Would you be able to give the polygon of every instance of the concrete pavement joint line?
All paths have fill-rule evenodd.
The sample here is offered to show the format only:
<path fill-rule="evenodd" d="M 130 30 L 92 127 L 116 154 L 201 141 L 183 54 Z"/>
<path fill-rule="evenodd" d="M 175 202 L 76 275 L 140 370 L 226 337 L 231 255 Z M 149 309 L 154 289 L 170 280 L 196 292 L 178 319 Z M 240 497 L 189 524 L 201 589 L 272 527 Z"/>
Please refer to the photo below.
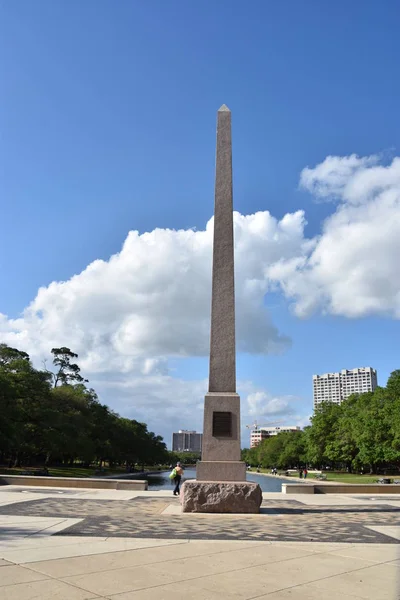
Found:
<path fill-rule="evenodd" d="M 323 581 L 326 579 L 330 579 L 345 574 L 369 569 L 374 566 L 389 563 L 394 561 L 384 561 L 377 563 L 373 563 L 357 569 L 350 569 L 342 573 L 338 573 L 324 577 L 317 578 L 312 580 L 291 586 L 283 587 L 270 592 L 265 592 L 256 596 L 249 597 L 245 600 L 254 600 L 285 590 L 293 589 L 313 583 L 317 581 Z M 236 569 L 229 571 L 225 571 L 222 573 L 217 573 L 213 575 L 227 574 L 252 568 L 261 566 L 263 565 L 253 565 L 250 567 L 245 567 L 242 569 Z M 164 583 L 158 586 L 151 586 L 151 588 L 141 588 L 137 590 L 132 590 L 136 592 L 168 585 Z M 204 576 L 187 579 L 181 581 L 192 581 L 195 579 L 200 579 L 208 575 L 202 575 Z M 279 562 L 286 562 L 297 559 L 294 558 L 289 559 L 285 559 L 278 561 L 273 561 L 274 563 Z M 330 552 L 322 552 L 314 554 L 330 554 Z M 118 594 L 113 596 L 113 598 L 117 598 Z M 359 598 L 358 596 L 354 596 L 354 598 Z M 268 564 L 272 564 L 270 561 Z"/>
<path fill-rule="evenodd" d="M 29 538 L 34 536 L 47 530 L 62 524 L 63 523 L 67 522 L 70 520 L 68 518 L 64 518 L 59 521 L 60 522 L 53 523 L 53 524 L 38 530 L 37 531 L 23 537 Z"/>
<path fill-rule="evenodd" d="M 62 558 L 47 559 L 42 561 L 34 561 L 23 563 L 14 563 L 17 564 L 21 564 L 34 571 L 35 568 L 27 565 L 34 565 L 38 562 L 48 562 L 78 558 L 84 559 L 91 556 L 101 556 L 107 554 L 134 551 L 140 551 L 150 549 L 168 547 L 178 545 L 186 545 L 193 540 L 184 540 L 186 541 L 169 544 L 164 544 L 156 546 L 150 546 L 139 548 L 132 548 L 117 550 L 112 550 L 100 554 L 98 553 L 88 554 L 77 556 L 73 556 Z M 138 567 L 142 567 L 156 564 L 157 565 L 177 560 L 181 560 L 210 555 L 206 552 L 176 559 L 164 559 L 157 562 L 143 563 L 139 565 L 132 565 L 132 568 Z M 273 542 L 263 542 L 251 547 L 228 550 L 221 550 L 217 552 L 213 552 L 212 555 L 216 555 L 224 553 L 242 551 L 259 547 L 265 544 L 271 545 Z M 123 570 L 130 567 L 117 567 L 106 570 L 109 571 Z M 95 573 L 99 571 L 86 571 L 85 574 L 86 575 Z M 205 540 L 194 540 L 194 543 L 198 542 L 202 542 Z M 310 551 L 310 554 L 321 554 Z M 248 542 L 238 542 L 238 544 L 245 543 L 250 543 Z M 75 577 L 75 575 L 70 575 L 66 577 Z M 139 538 L 139 540 L 143 540 L 145 538 Z M 116 538 L 107 538 L 113 540 Z M 127 540 L 132 538 L 123 538 Z"/>
<path fill-rule="evenodd" d="M 264 593 L 247 599 L 248 600 L 252 600 L 288 589 L 292 589 L 298 587 L 305 586 L 316 581 L 333 578 L 337 576 L 344 574 L 342 573 L 330 575 L 325 577 L 317 578 L 313 580 L 285 588 L 281 588 L 278 590 L 273 591 Z M 96 594 L 87 589 L 83 588 L 76 584 L 62 579 L 58 579 L 48 574 L 47 576 L 47 580 L 51 580 L 60 581 L 65 583 L 85 592 L 88 592 L 93 595 L 91 597 L 96 598 L 100 597 L 103 598 L 107 598 L 111 599 L 109 595 L 105 596 Z M 141 588 L 131 591 L 139 592 L 147 589 L 151 589 L 166 586 L 170 584 L 164 582 L 162 584 L 145 588 Z M 348 573 L 356 571 L 361 571 L 369 568 L 374 565 L 368 565 L 357 569 L 353 569 L 345 572 Z M 392 560 L 385 561 L 375 564 L 384 564 L 394 562 L 396 562 Z M 200 577 L 190 578 L 186 581 L 191 581 L 196 579 L 200 579 L 205 576 L 203 575 Z M 274 562 L 286 562 L 289 560 L 296 560 L 292 558 L 293 559 L 286 559 L 279 561 Z M 346 547 L 348 548 L 353 548 L 357 547 L 357 544 L 352 545 Z M 321 552 L 315 554 L 328 554 L 331 552 Z M 117 598 L 119 594 L 113 595 L 113 600 Z M 253 567 L 244 567 L 242 571 Z M 225 571 L 223 574 L 231 573 L 232 571 Z M 226 550 L 227 553 L 231 552 L 236 550 Z M 257 547 L 261 546 L 266 544 L 257 544 Z M 42 579 L 39 581 L 45 581 L 46 579 Z M 271 543 L 267 543 L 268 547 Z M 161 561 L 164 562 L 171 562 L 169 561 Z M 122 591 L 121 596 L 123 593 L 127 593 Z M 245 548 L 250 550 L 251 548 Z M 29 570 L 29 567 L 25 567 Z M 237 572 L 237 569 L 233 570 Z M 143 565 L 137 565 L 140 566 L 145 566 Z M 176 545 L 175 543 L 171 545 Z M 253 548 L 256 546 L 252 546 Z"/>
<path fill-rule="evenodd" d="M 42 550 L 50 547 L 46 542 L 50 540 L 58 542 L 50 546 L 54 548 L 65 547 L 72 545 L 92 544 L 94 542 L 100 542 L 105 541 L 106 538 L 80 537 L 82 538 L 67 538 L 60 536 L 51 535 L 44 537 L 40 537 L 35 545 L 28 544 L 28 546 L 24 545 L 24 540 L 31 542 L 33 538 L 22 538 L 23 541 L 21 545 L 21 539 L 15 538 L 5 543 L 5 545 L 0 544 L 0 558 L 2 558 L 2 553 L 19 552 L 27 550 Z M 25 562 L 31 562 L 30 560 Z"/>
<path fill-rule="evenodd" d="M 38 579 L 36 579 L 32 581 L 27 581 L 19 582 L 12 584 L 8 584 L 2 585 L 0 580 L 0 592 L 2 587 L 3 588 L 4 588 L 16 585 L 22 585 L 36 582 L 37 581 L 44 581 L 48 579 L 50 577 L 45 574 L 38 572 L 33 571 L 27 567 L 26 567 L 22 565 L 7 565 L 10 566 L 15 566 L 22 569 L 26 571 L 29 571 L 36 574 L 37 575 L 41 575 L 42 577 Z"/>
<path fill-rule="evenodd" d="M 280 588 L 276 590 L 248 598 L 245 600 L 255 600 L 258 598 L 285 590 L 307 585 L 314 582 L 332 578 L 336 576 L 363 570 L 368 569 L 377 564 L 384 564 L 384 562 L 354 569 L 350 569 L 342 573 L 338 573 L 324 577 L 317 578 L 303 583 Z M 227 574 L 262 566 L 259 564 L 240 568 L 232 569 L 232 570 L 215 573 L 208 575 L 195 576 L 180 580 L 181 582 L 190 581 L 190 582 L 210 576 L 227 575 Z M 160 588 L 165 586 L 172 585 L 172 583 L 164 583 L 134 589 L 112 595 L 114 600 L 117 600 L 119 595 L 127 594 L 130 591 L 135 592 L 139 592 L 144 590 Z M 297 560 L 298 557 L 294 558 L 286 559 L 276 561 L 272 561 L 275 563 L 278 562 L 282 563 Z M 59 580 L 68 583 L 67 578 L 62 578 Z M 327 552 L 315 553 L 318 554 L 330 554 Z M 81 588 L 92 593 L 89 589 Z M 128 567 L 125 567 L 119 570 L 125 570 Z M 175 559 L 171 559 L 171 561 L 162 561 L 165 562 L 170 562 Z M 148 565 L 140 565 L 140 567 L 146 566 Z M 272 564 L 271 562 L 266 564 Z M 113 569 L 114 571 L 119 569 Z"/>
<path fill-rule="evenodd" d="M 189 540 L 181 539 L 183 540 L 178 540 L 173 542 L 170 544 L 162 544 L 155 546 L 151 546 L 152 548 L 157 547 L 162 547 L 178 545 L 183 545 L 189 542 Z M 129 540 L 136 539 L 141 541 L 148 539 L 148 540 L 152 540 L 155 538 L 121 538 L 125 540 Z M 108 536 L 110 537 L 106 537 L 104 541 L 113 540 L 117 539 L 118 538 Z M 139 550 L 143 548 L 138 548 L 138 550 Z M 131 549 L 134 550 L 136 549 Z M 115 551 L 118 552 L 120 551 Z"/>
<path fill-rule="evenodd" d="M 226 571 L 222 571 L 208 575 L 203 574 L 199 576 L 192 576 L 185 579 L 182 578 L 180 581 L 192 581 L 204 578 L 205 577 L 212 576 L 225 575 L 231 573 L 235 573 L 239 571 L 244 571 L 248 569 L 264 566 L 268 566 L 268 564 L 283 563 L 289 562 L 301 558 L 308 558 L 311 556 L 326 554 L 330 555 L 330 552 L 324 552 L 312 553 L 310 550 L 309 554 L 299 557 L 274 560 L 240 568 L 237 568 Z M 109 571 L 122 571 L 131 568 L 139 568 L 147 566 L 162 564 L 179 560 L 185 560 L 185 558 L 180 558 L 178 559 L 172 559 L 160 561 L 157 563 L 148 563 L 139 565 L 135 565 L 131 567 L 122 567 L 106 570 Z M 131 591 L 137 592 L 143 590 L 156 588 L 168 585 L 172 582 L 168 583 L 164 582 L 160 584 L 148 586 L 145 588 L 140 588 L 133 590 L 128 590 Z M 359 569 L 354 569 L 344 572 L 346 573 L 369 568 L 378 564 L 384 564 L 382 563 L 377 563 L 368 565 Z M 72 577 L 79 577 L 82 575 L 70 575 L 70 576 L 59 578 L 59 580 L 69 584 L 68 579 Z M 324 576 L 299 585 L 303 585 L 317 581 L 325 579 Z M 89 574 L 99 572 L 95 571 L 90 573 L 86 573 L 81 576 L 85 576 Z M 199 555 L 192 557 L 186 557 L 187 559 L 199 557 Z M 328 577 L 334 577 L 343 573 L 339 573 Z M 287 588 L 283 588 L 274 591 L 276 592 Z M 91 590 L 83 588 L 86 592 Z M 122 594 L 128 592 L 119 592 Z M 290 586 L 294 588 L 298 586 Z M 226 552 L 232 552 L 231 550 Z M 115 594 L 116 597 L 119 594 Z M 251 600 L 250 598 L 245 600 Z"/>
<path fill-rule="evenodd" d="M 322 581 L 343 575 L 343 574 L 352 573 L 365 570 L 377 565 L 383 565 L 391 561 L 382 561 L 384 562 L 376 563 L 373 565 L 368 565 L 364 567 L 360 567 L 359 569 L 351 569 L 343 573 L 339 573 L 332 575 L 330 575 L 305 582 L 298 584 L 290 586 L 273 591 L 264 593 L 260 595 L 250 597 L 245 600 L 257 600 L 257 598 L 261 598 L 284 590 L 288 590 L 293 589 L 313 583 L 317 581 Z M 348 594 L 356 599 L 358 598 L 362 600 L 362 597 L 352 594 Z"/>
<path fill-rule="evenodd" d="M 122 552 L 134 551 L 138 550 L 139 551 L 148 549 L 168 547 L 178 545 L 183 545 L 189 541 L 179 541 L 169 544 L 163 544 L 155 546 L 143 546 L 139 548 L 124 548 L 119 550 L 111 549 L 107 550 L 104 552 L 95 552 L 88 554 L 82 554 L 71 556 L 52 558 L 22 562 L 13 562 L 11 558 L 3 559 L 9 561 L 16 565 L 33 565 L 39 562 L 48 562 L 60 560 L 65 560 L 77 558 L 83 559 L 92 556 L 101 556 L 105 554 L 111 554 Z M 34 548 L 30 548 L 27 550 L 43 550 L 39 546 Z M 103 543 L 107 540 L 99 540 L 98 543 Z M 32 570 L 34 570 L 33 567 L 26 567 Z M 144 537 L 137 540 L 143 541 Z M 5 551 L 8 552 L 6 553 L 12 552 L 15 550 Z M 115 538 L 109 538 L 107 539 L 115 540 Z M 87 541 L 83 543 L 93 543 L 88 541 Z M 93 573 L 98 571 L 92 571 L 88 573 Z M 132 538 L 122 538 L 128 540 Z M 56 547 L 60 549 L 60 546 Z M 18 549 L 15 549 L 17 553 Z"/>
<path fill-rule="evenodd" d="M 139 565 L 132 565 L 132 567 L 117 567 L 106 570 L 112 572 L 110 571 L 124 570 L 128 568 L 136 568 L 154 565 L 159 565 L 179 560 L 209 556 L 208 552 L 206 552 L 185 557 L 165 559 L 155 562 L 143 563 Z M 212 556 L 227 553 L 240 551 L 253 550 L 254 548 L 262 546 L 266 544 L 271 545 L 273 542 L 267 542 L 263 543 L 260 543 L 255 546 L 251 546 L 246 548 L 242 548 L 229 550 L 222 550 L 211 554 Z M 143 548 L 137 548 L 112 551 L 103 554 L 133 551 L 138 551 L 155 548 L 155 545 Z M 55 560 L 67 560 L 70 558 L 80 558 L 84 559 L 90 556 L 97 556 L 97 554 L 90 554 L 87 555 L 72 557 L 52 559 L 38 562 L 49 562 Z M 34 565 L 36 562 L 21 563 L 23 566 L 35 572 L 42 573 L 27 565 Z M 180 545 L 184 545 L 189 542 L 185 542 L 182 544 L 170 544 L 158 546 L 156 547 L 159 548 Z M 310 555 L 323 554 L 327 552 L 314 552 L 306 550 Z M 294 559 L 283 559 L 276 561 L 275 559 L 272 563 L 281 562 Z M 88 571 L 83 575 L 87 575 L 95 573 L 100 571 Z M 70 577 L 75 577 L 80 575 L 69 575 L 64 578 L 59 578 L 64 580 Z M 264 562 L 252 565 L 252 567 L 262 566 Z M 250 567 L 244 567 L 241 569 L 234 569 L 234 571 L 243 570 Z M 199 540 L 195 540 L 195 542 L 199 542 Z M 228 573 L 233 571 L 227 571 Z"/>
<path fill-rule="evenodd" d="M 43 579 L 39 579 L 35 581 L 29 582 L 20 582 L 4 586 L 0 584 L 0 588 L 8 588 L 16 586 L 37 583 L 47 581 L 55 581 L 59 583 L 65 583 L 65 584 L 80 590 L 84 592 L 92 594 L 92 595 L 88 600 L 91 598 L 104 598 L 104 596 L 100 596 L 97 594 L 79 586 L 73 583 L 68 582 L 68 583 L 60 579 L 58 579 L 49 575 L 45 575 Z M 40 595 L 35 597 L 40 598 Z"/>
<path fill-rule="evenodd" d="M 93 598 L 102 598 L 105 596 L 99 596 L 99 595 L 84 588 L 83 588 L 76 584 L 71 582 L 67 582 L 60 578 L 55 577 L 47 574 L 43 574 L 43 579 L 36 580 L 41 582 L 50 580 L 60 582 L 80 590 L 86 592 L 93 594 Z M 42 574 L 41 572 L 35 571 L 31 568 L 27 566 L 23 565 L 18 565 L 23 568 L 37 574 Z M 0 586 L 5 588 L 17 585 L 23 585 L 27 583 L 35 583 L 33 582 L 21 582 L 13 584 L 7 586 Z"/>

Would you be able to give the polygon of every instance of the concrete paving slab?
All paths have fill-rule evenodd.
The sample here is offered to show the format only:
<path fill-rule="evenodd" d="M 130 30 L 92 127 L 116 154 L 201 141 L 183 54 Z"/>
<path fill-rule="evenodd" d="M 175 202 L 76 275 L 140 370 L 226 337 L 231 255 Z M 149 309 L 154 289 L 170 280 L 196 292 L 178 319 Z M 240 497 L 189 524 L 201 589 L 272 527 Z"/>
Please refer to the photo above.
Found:
<path fill-rule="evenodd" d="M 191 543 L 187 541 L 163 540 L 144 540 L 145 544 L 141 545 L 143 540 L 136 540 L 137 545 L 130 550 L 106 553 L 102 555 L 68 558 L 61 560 L 51 560 L 40 562 L 30 563 L 29 567 L 53 577 L 65 577 L 100 571 L 146 565 L 158 564 L 177 559 L 183 559 L 193 556 L 214 556 L 218 554 L 251 547 L 255 549 L 255 543 L 223 543 L 205 544 L 201 542 Z"/>
<path fill-rule="evenodd" d="M 182 510 L 180 505 L 173 504 L 169 504 L 162 512 L 161 514 L 164 515 L 178 515 L 182 514 Z M 184 513 L 187 514 L 191 514 L 189 513 Z"/>
<path fill-rule="evenodd" d="M 43 536 L 47 537 L 63 531 L 64 530 L 75 525 L 77 525 L 83 520 L 80 518 L 64 518 L 58 522 L 48 527 L 44 528 L 40 530 L 35 533 L 35 537 Z"/>
<path fill-rule="evenodd" d="M 34 563 L 45 561 L 52 561 L 72 557 L 81 557 L 113 552 L 119 552 L 131 549 L 136 549 L 156 546 L 157 544 L 168 546 L 176 542 L 165 540 L 137 540 L 126 538 L 121 539 L 115 538 L 98 541 L 92 537 L 84 543 L 75 540 L 75 544 L 58 545 L 20 549 L 15 549 L 7 551 L 3 551 L 1 554 L 5 559 L 17 564 Z"/>
<path fill-rule="evenodd" d="M 0 543 L 0 557 L 5 552 L 11 550 L 20 550 L 36 548 L 44 548 L 49 547 L 70 545 L 71 544 L 82 545 L 89 542 L 92 543 L 95 541 L 103 541 L 108 538 L 95 538 L 91 536 L 87 537 L 81 536 L 76 537 L 74 536 L 33 536 L 23 538 L 17 537 Z"/>
<path fill-rule="evenodd" d="M 83 519 L 74 519 L 70 518 L 65 519 L 55 518 L 49 519 L 37 517 L 19 517 L 14 523 L 12 520 L 8 521 L 2 516 L 4 519 L 0 524 L 0 532 L 1 548 L 9 541 L 13 541 L 16 539 L 24 539 L 28 537 L 48 537 L 65 529 L 78 524 Z"/>
<path fill-rule="evenodd" d="M 147 566 L 137 569 L 122 569 L 78 577 L 70 577 L 63 579 L 86 589 L 109 596 L 111 587 L 115 587 L 111 597 L 117 599 L 119 594 L 124 594 L 120 599 L 134 597 L 133 592 L 140 590 L 143 598 L 162 598 L 161 590 L 167 598 L 172 592 L 185 594 L 177 597 L 190 597 L 207 598 L 219 594 L 225 597 L 250 598 L 288 587 L 287 573 L 294 570 L 298 580 L 300 571 L 304 570 L 304 563 L 296 564 L 299 559 L 288 559 L 282 547 L 282 556 L 261 556 L 262 561 L 269 560 L 268 566 L 253 568 L 243 568 L 243 563 L 240 559 L 240 554 L 245 555 L 246 550 L 227 553 L 197 557 L 153 565 L 153 571 Z M 368 564 L 361 561 L 352 561 L 352 568 L 347 558 L 333 559 L 331 564 L 327 560 L 313 568 L 313 574 L 308 573 L 308 578 L 320 578 L 350 569 Z M 179 572 L 179 585 L 176 589 L 176 580 L 165 585 L 165 579 Z M 153 575 L 152 579 L 135 579 L 138 572 L 148 576 Z M 313 556 L 312 560 L 305 559 L 311 567 L 317 557 Z M 271 551 L 271 545 L 266 544 L 265 548 Z M 231 554 L 231 561 L 228 560 L 227 554 Z M 158 588 L 150 592 L 147 588 Z M 272 565 L 278 567 L 272 572 Z M 295 549 L 299 553 L 301 549 Z M 290 582 L 289 585 L 297 585 Z"/>
<path fill-rule="evenodd" d="M 305 584 L 322 578 L 325 582 L 338 572 L 345 572 L 355 567 L 355 561 L 352 561 L 353 567 L 349 564 L 348 559 L 341 558 L 338 562 L 334 556 L 331 561 L 325 554 L 323 560 L 315 561 L 322 556 L 318 555 L 311 558 L 283 560 L 260 567 L 243 569 L 199 578 L 190 582 L 185 581 L 186 585 L 195 583 L 197 588 L 203 590 L 203 597 L 207 598 L 208 592 L 219 593 L 224 597 L 241 598 L 246 599 L 262 597 L 269 598 L 273 592 L 288 588 L 293 589 L 301 583 Z M 356 566 L 368 564 L 357 561 Z M 305 594 L 301 598 L 305 600 L 309 597 Z M 320 592 L 320 597 L 325 598 L 324 594 Z"/>
<path fill-rule="evenodd" d="M 298 542 L 276 541 L 269 542 L 274 546 L 279 547 L 289 548 L 290 547 L 306 549 L 312 553 L 331 552 L 342 549 L 348 548 L 352 548 L 354 545 L 354 543 L 345 543 L 323 542 Z M 374 544 L 374 546 L 382 546 L 382 544 Z M 361 545 L 365 546 L 365 544 L 358 544 Z"/>
<path fill-rule="evenodd" d="M 266 595 L 258 596 L 256 600 L 338 600 L 338 595 L 336 591 L 328 587 L 328 580 L 325 588 L 323 592 L 319 589 L 312 589 L 310 584 L 292 587 Z M 352 594 L 350 595 L 341 593 L 340 596 L 340 600 L 361 600 L 361 597 Z"/>
<path fill-rule="evenodd" d="M 222 573 L 244 569 L 249 567 L 270 565 L 275 562 L 312 555 L 312 553 L 299 547 L 295 548 L 280 548 L 267 544 L 249 548 L 240 549 L 217 553 L 210 555 L 188 557 L 182 560 L 174 560 L 174 548 L 171 549 L 171 560 L 167 562 L 157 564 L 160 572 L 183 570 L 184 574 L 182 580 L 198 577 L 198 574 L 201 573 L 206 576 L 218 573 Z"/>
<path fill-rule="evenodd" d="M 213 592 L 209 590 L 199 589 L 194 582 L 180 582 L 163 586 L 135 591 L 109 596 L 110 600 L 198 600 L 221 600 L 221 592 Z M 232 600 L 240 598 L 238 595 L 224 594 L 223 596 L 224 600 Z"/>
<path fill-rule="evenodd" d="M 40 573 L 32 571 L 29 569 L 22 566 L 14 565 L 9 566 L 2 566 L 0 573 L 0 596 L 2 597 L 1 587 L 9 585 L 17 584 L 45 579 L 46 579 L 46 576 Z"/>
<path fill-rule="evenodd" d="M 56 580 L 44 580 L 29 583 L 7 586 L 1 588 L 1 599 L 4 600 L 91 600 L 95 598 L 99 598 L 99 596 L 78 588 Z"/>
<path fill-rule="evenodd" d="M 343 548 L 335 549 L 329 553 L 333 556 L 341 556 L 351 558 L 355 558 L 369 561 L 372 563 L 380 563 L 389 561 L 400 560 L 400 544 L 376 544 L 360 545 L 356 544 L 349 548 Z"/>
<path fill-rule="evenodd" d="M 274 578 L 266 576 L 268 571 L 264 566 L 258 569 L 255 577 L 253 568 L 225 572 L 207 576 L 199 576 L 190 581 L 183 579 L 179 584 L 179 588 L 184 585 L 189 597 L 193 594 L 197 593 L 199 598 L 207 598 L 209 594 L 219 594 L 221 598 L 226 598 L 249 599 L 273 592 L 281 588 L 282 584 Z"/>
<path fill-rule="evenodd" d="M 347 557 L 335 556 L 328 553 L 322 553 L 318 554 L 313 554 L 312 558 L 308 557 L 295 558 L 289 560 L 270 563 L 267 570 L 262 567 L 255 567 L 247 571 L 247 574 L 257 579 L 263 580 L 266 572 L 273 581 L 279 581 L 282 583 L 278 587 L 283 588 L 297 585 L 329 577 L 354 570 L 371 566 L 370 562 L 355 558 L 350 561 Z"/>
<path fill-rule="evenodd" d="M 328 583 L 330 588 L 335 590 L 340 597 L 344 593 L 349 593 L 366 600 L 398 600 L 400 597 L 400 570 L 398 566 L 389 564 L 380 564 L 371 566 L 365 569 L 356 570 L 331 577 L 328 581 L 315 581 L 310 584 L 309 588 L 323 595 Z"/>
<path fill-rule="evenodd" d="M 368 528 L 379 533 L 381 533 L 387 536 L 391 537 L 395 539 L 400 540 L 400 526 L 383 526 L 367 525 Z"/>
<path fill-rule="evenodd" d="M 18 515 L 0 515 L 0 525 L 4 524 L 13 523 L 11 524 L 18 523 L 45 523 L 48 521 L 54 522 L 55 518 L 53 517 L 30 516 Z"/>
<path fill-rule="evenodd" d="M 390 564 L 397 565 L 395 566 L 400 566 L 400 560 L 395 560 L 397 561 L 390 561 Z"/>
<path fill-rule="evenodd" d="M 98 595 L 109 596 L 136 590 L 139 590 L 174 582 L 178 576 L 182 580 L 182 572 L 177 573 L 175 572 L 160 573 L 158 566 L 152 566 L 146 565 L 144 566 L 119 569 L 63 578 L 63 581 L 70 584 Z"/>

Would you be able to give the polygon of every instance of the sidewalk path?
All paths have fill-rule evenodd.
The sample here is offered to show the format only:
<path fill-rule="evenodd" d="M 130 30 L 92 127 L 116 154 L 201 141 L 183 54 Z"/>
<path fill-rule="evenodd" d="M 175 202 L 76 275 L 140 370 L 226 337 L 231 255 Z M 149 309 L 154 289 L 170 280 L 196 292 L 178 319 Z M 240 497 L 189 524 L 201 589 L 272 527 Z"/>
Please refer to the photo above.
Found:
<path fill-rule="evenodd" d="M 87 600 L 98 598 L 113 600 L 190 600 L 238 599 L 285 600 L 354 599 L 396 600 L 400 598 L 400 534 L 399 499 L 340 495 L 298 496 L 289 500 L 282 494 L 264 494 L 263 513 L 259 515 L 181 515 L 178 500 L 165 492 L 129 492 L 113 490 L 69 490 L 27 489 L 8 486 L 0 489 L 0 597 L 4 600 Z"/>

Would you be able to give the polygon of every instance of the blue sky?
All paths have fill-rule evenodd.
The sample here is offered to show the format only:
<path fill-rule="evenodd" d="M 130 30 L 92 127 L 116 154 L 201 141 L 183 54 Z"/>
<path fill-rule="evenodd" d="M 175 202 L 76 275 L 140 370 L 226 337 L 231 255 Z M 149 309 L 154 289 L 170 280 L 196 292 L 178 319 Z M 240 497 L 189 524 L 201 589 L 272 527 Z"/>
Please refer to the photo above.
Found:
<path fill-rule="evenodd" d="M 378 156 L 376 163 L 391 169 L 400 144 L 400 123 L 398 118 L 400 39 L 400 7 L 393 1 L 282 2 L 224 0 L 196 2 L 180 0 L 143 2 L 94 0 L 81 1 L 1 2 L 0 62 L 3 91 L 0 100 L 1 137 L 0 150 L 2 217 L 0 221 L 1 267 L 0 313 L 5 314 L 1 339 L 29 350 L 34 358 L 58 343 L 55 312 L 65 326 L 65 344 L 78 351 L 102 398 L 122 413 L 142 418 L 169 438 L 173 426 L 192 426 L 190 413 L 191 393 L 199 405 L 192 425 L 201 428 L 201 391 L 208 372 L 207 359 L 184 338 L 180 357 L 170 350 L 163 333 L 142 354 L 135 346 L 134 361 L 151 361 L 151 367 L 113 365 L 119 354 L 129 357 L 129 332 L 123 331 L 124 348 L 107 338 L 101 364 L 93 359 L 93 347 L 99 344 L 93 323 L 86 329 L 83 308 L 71 309 L 66 291 L 63 306 L 57 313 L 57 288 L 38 304 L 49 320 L 35 326 L 22 312 L 34 301 L 40 287 L 47 288 L 52 282 L 69 281 L 97 259 L 107 260 L 120 251 L 129 231 L 150 232 L 157 228 L 204 231 L 213 211 L 216 109 L 225 102 L 233 113 L 234 209 L 244 216 L 267 210 L 276 221 L 301 209 L 305 215 L 304 237 L 317 241 L 324 234 L 327 218 L 345 205 L 318 197 L 310 184 L 299 185 L 303 168 L 324 165 L 325 157 Z M 296 299 L 310 289 L 309 264 L 293 296 L 282 288 L 292 285 L 293 276 L 268 289 L 263 303 L 276 330 L 292 339 L 279 353 L 240 354 L 238 361 L 238 379 L 243 383 L 242 395 L 261 392 L 267 405 L 271 398 L 299 398 L 276 418 L 300 421 L 312 412 L 312 374 L 360 366 L 375 366 L 381 385 L 398 365 L 399 306 L 395 288 L 383 310 L 386 291 L 376 300 L 370 272 L 400 282 L 396 260 L 386 260 L 387 246 L 374 251 L 377 241 L 357 250 L 368 280 L 355 275 L 349 280 L 347 301 L 318 268 L 311 280 L 325 300 L 305 315 L 296 309 Z M 130 274 L 129 259 L 104 299 L 104 281 L 88 297 L 89 313 L 106 302 L 118 326 L 119 302 Z M 368 171 L 372 179 L 376 170 L 357 163 L 345 181 Z M 275 410 L 265 411 L 260 403 L 248 416 L 271 419 Z M 168 324 L 168 303 L 161 294 L 158 309 Z M 328 250 L 323 263 L 331 277 L 334 267 Z M 168 285 L 166 269 L 160 268 L 160 291 Z M 175 413 L 173 405 L 178 384 L 183 396 Z M 139 297 L 137 283 L 133 283 L 128 297 Z M 364 187 L 357 201 L 358 209 L 369 191 Z M 343 176 L 343 160 L 335 168 L 334 176 Z M 373 224 L 368 218 L 362 235 L 366 238 Z M 348 223 L 361 221 L 352 209 Z M 133 390 L 145 386 L 139 402 Z M 168 407 L 166 419 L 159 420 L 163 405 Z M 146 394 L 155 399 L 149 412 Z M 395 194 L 400 187 L 395 166 Z M 327 175 L 315 170 L 319 183 Z M 109 383 L 121 375 L 116 389 Z M 132 317 L 128 307 L 122 320 Z M 197 319 L 195 307 L 188 319 Z M 351 316 L 351 302 L 358 307 Z M 160 386 L 156 396 L 152 384 Z"/>

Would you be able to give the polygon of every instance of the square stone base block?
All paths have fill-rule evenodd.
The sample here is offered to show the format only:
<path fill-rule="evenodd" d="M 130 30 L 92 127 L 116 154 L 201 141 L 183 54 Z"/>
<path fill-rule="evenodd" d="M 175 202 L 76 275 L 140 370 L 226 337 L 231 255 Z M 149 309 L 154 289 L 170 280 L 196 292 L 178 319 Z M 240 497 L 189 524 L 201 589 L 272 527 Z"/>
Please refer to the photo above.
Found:
<path fill-rule="evenodd" d="M 180 499 L 182 507 L 182 512 L 201 513 L 225 513 L 248 514 L 258 514 L 262 501 L 262 493 L 259 485 L 252 482 L 221 482 L 188 480 L 183 483 L 180 493 Z"/>
<path fill-rule="evenodd" d="M 242 461 L 199 461 L 196 466 L 196 477 L 197 481 L 236 482 L 242 482 L 246 481 L 246 464 Z"/>

